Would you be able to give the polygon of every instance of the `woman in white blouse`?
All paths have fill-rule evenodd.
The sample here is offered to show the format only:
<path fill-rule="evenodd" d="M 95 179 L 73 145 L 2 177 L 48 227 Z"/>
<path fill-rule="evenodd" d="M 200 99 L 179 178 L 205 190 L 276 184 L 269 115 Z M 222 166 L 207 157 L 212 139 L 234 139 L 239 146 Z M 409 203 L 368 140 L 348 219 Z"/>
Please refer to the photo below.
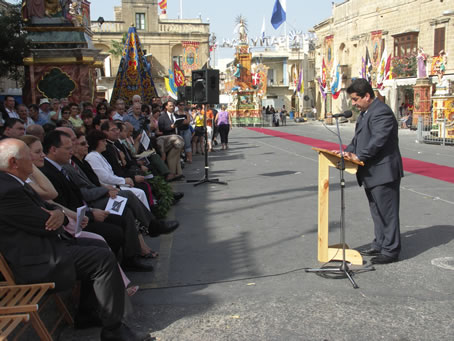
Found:
<path fill-rule="evenodd" d="M 149 210 L 150 208 L 145 192 L 141 189 L 133 187 L 135 182 L 130 178 L 125 178 L 117 176 L 114 173 L 111 166 L 101 153 L 106 150 L 107 138 L 103 132 L 96 130 L 92 130 L 86 138 L 91 152 L 88 153 L 85 159 L 90 165 L 102 184 L 115 186 L 123 190 L 128 190 L 133 192 Z"/>

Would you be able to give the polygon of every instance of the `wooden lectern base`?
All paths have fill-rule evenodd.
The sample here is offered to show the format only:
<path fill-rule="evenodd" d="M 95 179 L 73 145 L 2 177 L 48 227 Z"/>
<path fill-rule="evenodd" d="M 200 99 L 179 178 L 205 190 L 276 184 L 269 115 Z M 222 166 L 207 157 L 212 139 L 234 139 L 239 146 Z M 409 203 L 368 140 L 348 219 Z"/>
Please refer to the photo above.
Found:
<path fill-rule="evenodd" d="M 327 258 L 328 259 L 324 260 L 319 259 L 320 262 L 324 262 L 325 263 L 329 261 L 342 261 L 342 256 L 343 252 L 342 248 L 342 244 L 333 244 L 335 245 L 330 245 L 328 248 L 328 253 Z M 346 244 L 345 257 L 346 262 L 350 263 L 354 265 L 363 265 L 363 259 L 361 255 L 357 250 L 347 248 L 349 247 Z"/>
<path fill-rule="evenodd" d="M 342 244 L 328 246 L 329 204 L 329 171 L 330 167 L 337 168 L 339 165 L 340 157 L 334 153 L 328 150 L 317 148 L 313 148 L 319 155 L 318 191 L 318 261 L 324 263 L 335 260 L 338 261 L 342 261 L 343 253 Z M 346 254 L 346 261 L 355 265 L 363 265 L 363 261 L 362 257 L 358 251 L 351 249 L 350 250 L 346 244 L 345 256 Z M 361 162 L 345 159 L 345 172 L 352 174 L 356 173 L 358 166 L 365 165 Z"/>

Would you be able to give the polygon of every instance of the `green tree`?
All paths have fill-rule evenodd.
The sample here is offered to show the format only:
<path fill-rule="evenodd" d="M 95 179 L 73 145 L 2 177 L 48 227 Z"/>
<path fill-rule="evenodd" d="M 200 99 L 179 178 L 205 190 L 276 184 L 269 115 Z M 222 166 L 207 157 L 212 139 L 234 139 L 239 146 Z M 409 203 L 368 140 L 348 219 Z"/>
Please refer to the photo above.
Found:
<path fill-rule="evenodd" d="M 5 77 L 17 81 L 23 80 L 23 58 L 29 55 L 30 48 L 30 44 L 27 38 L 27 33 L 22 29 L 24 27 L 21 16 L 21 3 L 13 5 L 6 10 L 0 11 L 0 46 L 3 46 L 0 50 L 0 77 Z"/>
<path fill-rule="evenodd" d="M 121 42 L 111 40 L 111 48 L 109 51 L 110 54 L 116 57 L 121 57 L 123 53 L 125 44 L 127 39 L 127 33 L 124 33 L 122 38 Z"/>

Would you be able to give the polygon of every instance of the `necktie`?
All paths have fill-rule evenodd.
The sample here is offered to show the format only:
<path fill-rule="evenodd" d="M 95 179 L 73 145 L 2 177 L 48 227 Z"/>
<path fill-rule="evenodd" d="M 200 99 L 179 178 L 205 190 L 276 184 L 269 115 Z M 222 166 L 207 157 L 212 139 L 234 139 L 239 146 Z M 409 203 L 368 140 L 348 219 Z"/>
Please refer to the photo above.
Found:
<path fill-rule="evenodd" d="M 62 167 L 61 169 L 61 173 L 63 174 L 68 181 L 70 181 L 69 175 L 66 169 Z"/>

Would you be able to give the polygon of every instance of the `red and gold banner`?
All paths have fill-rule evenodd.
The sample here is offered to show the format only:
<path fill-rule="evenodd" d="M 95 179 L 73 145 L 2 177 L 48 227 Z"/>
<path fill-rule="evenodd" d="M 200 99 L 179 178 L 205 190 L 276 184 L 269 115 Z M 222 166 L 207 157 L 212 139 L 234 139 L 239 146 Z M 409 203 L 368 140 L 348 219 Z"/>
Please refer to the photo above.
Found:
<path fill-rule="evenodd" d="M 198 55 L 200 42 L 184 41 L 182 42 L 183 50 L 183 57 L 182 68 L 184 71 L 188 71 L 195 70 L 199 68 Z"/>
<path fill-rule="evenodd" d="M 371 56 L 371 60 L 372 66 L 374 70 L 378 68 L 381 59 L 382 47 L 382 32 L 381 30 L 379 31 L 375 31 L 371 32 L 371 37 L 372 47 L 371 52 L 372 50 Z"/>
<path fill-rule="evenodd" d="M 329 73 L 332 67 L 334 58 L 334 35 L 330 35 L 330 36 L 325 37 L 324 43 L 325 47 L 325 52 L 326 68 L 328 73 Z"/>

